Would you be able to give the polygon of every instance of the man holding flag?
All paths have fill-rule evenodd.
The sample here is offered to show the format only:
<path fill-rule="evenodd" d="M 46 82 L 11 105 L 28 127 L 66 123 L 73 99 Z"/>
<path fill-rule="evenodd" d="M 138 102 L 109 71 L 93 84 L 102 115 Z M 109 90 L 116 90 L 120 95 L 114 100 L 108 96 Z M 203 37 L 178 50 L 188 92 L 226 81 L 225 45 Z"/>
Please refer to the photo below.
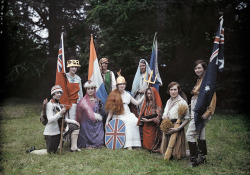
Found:
<path fill-rule="evenodd" d="M 206 162 L 207 149 L 205 137 L 205 126 L 208 121 L 214 113 L 216 104 L 216 94 L 215 90 L 216 84 L 217 73 L 222 71 L 224 67 L 224 57 L 223 53 L 224 49 L 224 29 L 222 28 L 223 20 L 221 16 L 220 24 L 217 32 L 215 37 L 213 49 L 208 66 L 208 68 L 206 64 L 203 60 L 197 60 L 194 66 L 194 70 L 196 74 L 199 78 L 195 86 L 192 91 L 193 96 L 191 100 L 191 118 L 186 135 L 190 151 L 190 164 L 192 167 L 197 166 Z M 196 136 L 198 143 L 198 149 L 196 143 Z"/>

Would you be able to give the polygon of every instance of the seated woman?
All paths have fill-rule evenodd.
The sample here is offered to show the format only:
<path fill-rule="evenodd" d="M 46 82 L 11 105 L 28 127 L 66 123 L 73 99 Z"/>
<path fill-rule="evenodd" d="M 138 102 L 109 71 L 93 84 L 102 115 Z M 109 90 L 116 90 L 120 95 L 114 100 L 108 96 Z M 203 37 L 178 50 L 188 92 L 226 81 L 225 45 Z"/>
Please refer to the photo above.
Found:
<path fill-rule="evenodd" d="M 158 92 L 154 87 L 151 87 L 146 89 L 145 93 L 146 99 L 143 104 L 141 110 L 138 120 L 138 125 L 142 125 L 143 131 L 143 144 L 142 142 L 143 148 L 144 148 L 150 151 L 157 152 L 159 152 L 160 145 L 161 143 L 161 139 L 162 135 L 159 127 L 160 125 L 161 120 L 162 102 L 160 96 Z M 156 116 L 148 119 L 143 116 L 145 116 L 154 115 L 152 114 L 156 114 Z"/>
<path fill-rule="evenodd" d="M 162 142 L 160 151 L 163 155 L 165 153 L 168 146 L 171 135 L 172 134 L 177 132 L 178 133 L 174 147 L 172 152 L 172 156 L 175 158 L 179 159 L 186 156 L 185 139 L 184 127 L 188 124 L 189 120 L 189 111 L 187 110 L 186 114 L 183 118 L 182 120 L 182 124 L 177 128 L 170 128 L 170 130 L 165 134 L 164 132 L 162 138 Z M 183 97 L 186 98 L 184 93 L 181 90 L 181 89 L 180 85 L 176 82 L 171 82 L 168 86 L 168 92 L 171 96 L 169 100 L 167 101 L 166 106 L 164 110 L 163 117 L 162 116 L 163 121 L 167 119 L 170 119 L 173 124 L 175 124 L 178 118 L 178 107 L 183 104 L 188 107 L 187 102 L 179 95 L 183 93 Z"/>
<path fill-rule="evenodd" d="M 104 146 L 104 131 L 103 127 L 102 116 L 105 112 L 101 100 L 96 97 L 96 86 L 93 82 L 89 81 L 84 84 L 85 91 L 86 89 L 86 94 L 80 101 L 77 105 L 77 110 L 76 119 L 80 124 L 80 131 L 78 139 L 78 144 L 77 144 L 79 148 L 85 148 L 90 149 L 95 148 L 99 148 Z"/>
<path fill-rule="evenodd" d="M 58 121 L 65 115 L 66 109 L 67 108 L 62 108 L 59 102 L 63 92 L 63 91 L 61 87 L 62 86 L 56 85 L 52 87 L 51 92 L 52 99 L 47 103 L 46 108 L 46 114 L 48 121 L 46 125 L 43 133 L 46 141 L 46 150 L 34 150 L 30 153 L 35 154 L 39 154 L 56 153 L 59 145 L 60 144 L 61 128 L 60 130 L 61 123 Z M 66 118 L 65 119 L 65 124 L 69 123 L 74 124 L 78 126 L 80 126 L 78 122 L 77 121 Z M 67 124 L 66 127 L 65 131 L 66 133 L 69 129 L 68 125 Z"/>
<path fill-rule="evenodd" d="M 144 95 L 140 100 L 136 101 L 128 92 L 125 91 L 126 83 L 125 79 L 123 76 L 119 76 L 116 83 L 117 85 L 117 89 L 113 90 L 108 97 L 105 106 L 105 108 L 108 112 L 108 116 L 106 122 L 105 128 L 106 128 L 111 117 L 121 119 L 125 124 L 126 128 L 125 135 L 126 139 L 125 143 L 124 148 L 128 148 L 130 150 L 134 147 L 141 147 L 140 135 L 139 130 L 139 126 L 137 126 L 137 122 L 138 120 L 135 115 L 131 112 L 128 106 L 130 102 L 134 104 L 135 105 L 139 105 L 144 99 Z"/>

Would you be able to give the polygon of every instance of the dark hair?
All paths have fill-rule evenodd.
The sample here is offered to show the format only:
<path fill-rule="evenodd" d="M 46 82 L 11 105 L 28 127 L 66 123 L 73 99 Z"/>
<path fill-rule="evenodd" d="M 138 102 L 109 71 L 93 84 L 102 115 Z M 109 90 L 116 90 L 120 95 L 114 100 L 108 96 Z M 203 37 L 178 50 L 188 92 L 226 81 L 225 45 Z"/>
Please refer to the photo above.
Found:
<path fill-rule="evenodd" d="M 145 64 L 146 66 L 146 62 L 144 60 L 140 60 L 139 64 L 140 63 Z"/>
<path fill-rule="evenodd" d="M 171 82 L 168 86 L 167 92 L 169 95 L 169 92 L 170 88 L 171 88 L 176 85 L 177 85 L 178 91 L 179 94 L 181 92 L 181 88 L 179 84 L 176 82 Z"/>
<path fill-rule="evenodd" d="M 147 102 L 148 100 L 147 92 L 150 91 L 153 95 L 153 92 L 151 88 L 149 87 L 145 90 L 145 94 L 146 100 Z"/>
<path fill-rule="evenodd" d="M 169 95 L 169 92 L 170 88 L 171 88 L 176 85 L 177 85 L 178 90 L 178 94 L 188 103 L 188 100 L 186 95 L 181 89 L 180 85 L 176 82 L 171 82 L 168 86 L 167 94 L 168 93 Z"/>
<path fill-rule="evenodd" d="M 201 60 L 196 60 L 194 63 L 194 69 L 198 64 L 202 64 L 201 65 L 205 71 L 207 68 L 207 63 L 205 61 Z"/>

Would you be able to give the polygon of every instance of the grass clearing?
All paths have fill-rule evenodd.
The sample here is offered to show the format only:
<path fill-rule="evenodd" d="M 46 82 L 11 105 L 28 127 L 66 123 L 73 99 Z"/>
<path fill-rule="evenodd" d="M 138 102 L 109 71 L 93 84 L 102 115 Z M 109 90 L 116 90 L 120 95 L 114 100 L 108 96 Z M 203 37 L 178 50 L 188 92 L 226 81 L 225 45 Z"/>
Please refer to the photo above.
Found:
<path fill-rule="evenodd" d="M 249 131 L 250 125 L 248 116 L 238 115 L 229 115 L 217 114 L 207 123 L 206 134 L 208 149 L 207 164 L 198 167 L 192 168 L 188 166 L 188 159 L 165 161 L 161 155 L 152 153 L 142 149 L 133 150 L 131 151 L 123 149 L 117 150 L 111 150 L 106 148 L 91 150 L 82 149 L 82 152 L 76 153 L 69 152 L 69 144 L 64 144 L 63 155 L 43 155 L 43 156 L 28 154 L 24 151 L 35 145 L 37 149 L 41 149 L 46 148 L 42 132 L 43 133 L 44 126 L 39 122 L 41 104 L 28 102 L 21 99 L 9 99 L 1 106 L 0 111 L 2 116 L 0 125 L 1 131 L 1 145 L 0 174 L 23 174 L 27 175 L 40 174 L 122 174 L 189 174 L 213 175 L 216 174 L 220 175 L 237 174 L 250 174 Z"/>

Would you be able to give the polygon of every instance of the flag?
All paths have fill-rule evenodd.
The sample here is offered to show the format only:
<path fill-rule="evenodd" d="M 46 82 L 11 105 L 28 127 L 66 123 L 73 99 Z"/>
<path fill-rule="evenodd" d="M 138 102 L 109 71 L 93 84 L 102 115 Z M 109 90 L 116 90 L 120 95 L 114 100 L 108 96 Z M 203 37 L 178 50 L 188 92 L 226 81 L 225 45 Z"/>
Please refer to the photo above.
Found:
<path fill-rule="evenodd" d="M 158 66 L 158 47 L 156 34 L 158 33 L 155 33 L 153 44 L 151 57 L 150 64 L 150 69 L 153 70 L 152 81 L 154 81 L 156 76 L 157 76 L 155 84 L 152 84 L 152 87 L 155 87 L 159 93 L 159 86 L 162 85 L 162 81 L 159 73 Z"/>
<path fill-rule="evenodd" d="M 195 112 L 194 116 L 196 128 L 197 130 L 201 130 L 204 126 L 204 121 L 201 117 L 205 112 L 210 104 L 215 91 L 216 85 L 216 81 L 218 72 L 222 72 L 222 71 L 224 67 L 224 29 L 222 28 L 223 22 L 223 18 L 221 17 L 220 19 L 220 23 L 216 34 L 213 47 L 212 54 L 210 58 L 208 66 L 202 81 L 196 105 L 194 111 Z"/>
<path fill-rule="evenodd" d="M 96 53 L 93 40 L 93 36 L 91 34 L 90 49 L 89 63 L 88 76 L 88 80 L 90 80 L 95 83 L 96 87 L 96 96 L 101 100 L 104 105 L 106 101 L 108 95 L 107 94 L 103 80 L 101 75 L 100 68 L 98 62 L 97 54 Z"/>
<path fill-rule="evenodd" d="M 56 78 L 55 85 L 60 85 L 62 87 L 63 93 L 60 99 L 60 102 L 61 104 L 70 105 L 69 101 L 68 92 L 67 84 L 67 80 L 65 72 L 65 65 L 64 48 L 63 38 L 63 34 L 62 32 L 61 36 L 59 49 L 57 63 L 56 74 Z M 66 106 L 66 109 L 70 108 L 70 106 Z"/>
<path fill-rule="evenodd" d="M 105 144 L 108 148 L 113 149 L 119 149 L 123 147 L 125 143 L 125 129 L 126 131 L 125 123 L 120 119 L 112 119 L 108 124 L 106 131 L 105 138 Z"/>

